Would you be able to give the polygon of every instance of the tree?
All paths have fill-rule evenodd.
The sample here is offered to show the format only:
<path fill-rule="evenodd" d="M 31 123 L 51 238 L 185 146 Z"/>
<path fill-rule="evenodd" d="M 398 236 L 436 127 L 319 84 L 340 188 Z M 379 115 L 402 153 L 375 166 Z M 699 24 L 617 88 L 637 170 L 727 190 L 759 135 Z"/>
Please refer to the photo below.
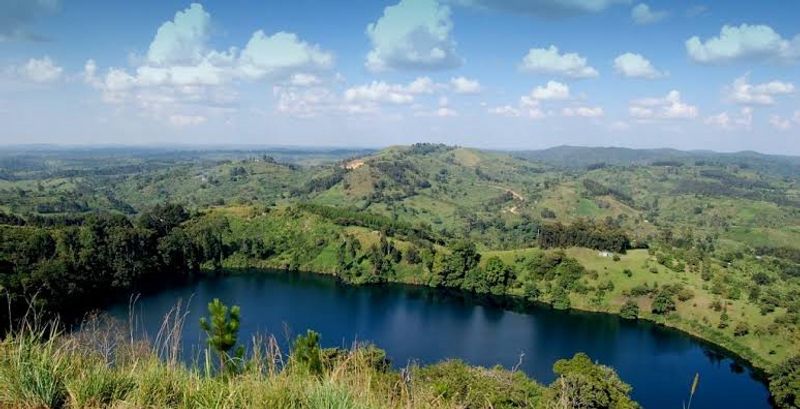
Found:
<path fill-rule="evenodd" d="M 478 253 L 474 243 L 461 241 L 454 244 L 449 255 L 438 253 L 434 263 L 433 270 L 434 276 L 431 284 L 438 286 L 457 287 L 461 287 L 464 281 L 466 274 L 476 268 L 479 264 L 481 255 Z"/>
<path fill-rule="evenodd" d="M 236 306 L 229 307 L 222 303 L 219 299 L 215 298 L 208 306 L 209 318 L 204 317 L 200 319 L 200 325 L 207 336 L 207 343 L 209 347 L 215 351 L 218 356 L 221 368 L 224 373 L 229 372 L 235 372 L 238 368 L 237 362 L 242 360 L 244 352 L 243 346 L 239 346 L 232 356 L 229 352 L 236 346 L 238 334 L 240 327 L 240 308 Z"/>
<path fill-rule="evenodd" d="M 558 407 L 595 409 L 605 408 L 626 409 L 640 408 L 638 404 L 630 398 L 631 387 L 622 381 L 614 370 L 606 366 L 593 363 L 587 354 L 578 353 L 571 359 L 563 359 L 556 362 L 552 369 L 558 377 L 549 387 L 549 392 L 552 402 Z"/>
<path fill-rule="evenodd" d="M 656 314 L 665 314 L 669 312 L 674 311 L 676 307 L 675 302 L 672 297 L 671 291 L 663 287 L 656 295 L 653 301 L 652 308 L 652 312 Z"/>
<path fill-rule="evenodd" d="M 297 337 L 293 344 L 291 356 L 293 361 L 304 368 L 315 374 L 321 374 L 323 369 L 322 364 L 320 341 L 320 334 L 312 330 L 308 330 L 306 334 Z"/>
<path fill-rule="evenodd" d="M 770 377 L 769 388 L 777 407 L 789 409 L 796 409 L 800 408 L 800 354 L 789 358 L 777 366 Z"/>
<path fill-rule="evenodd" d="M 639 315 L 639 306 L 634 300 L 628 299 L 622 307 L 620 311 L 620 317 L 627 319 L 637 319 Z"/>
<path fill-rule="evenodd" d="M 189 214 L 184 207 L 178 204 L 167 203 L 162 205 L 160 204 L 142 213 L 138 220 L 139 226 L 156 231 L 159 237 L 163 237 L 171 230 L 189 219 Z"/>
<path fill-rule="evenodd" d="M 552 290 L 551 298 L 551 302 L 554 308 L 562 310 L 570 308 L 571 304 L 567 290 L 563 287 L 558 285 Z"/>
<path fill-rule="evenodd" d="M 487 262 L 485 267 L 473 269 L 468 275 L 464 283 L 464 288 L 480 293 L 490 293 L 494 295 L 501 295 L 505 293 L 508 286 L 515 278 L 516 275 L 513 268 L 507 265 L 499 257 L 492 257 Z"/>

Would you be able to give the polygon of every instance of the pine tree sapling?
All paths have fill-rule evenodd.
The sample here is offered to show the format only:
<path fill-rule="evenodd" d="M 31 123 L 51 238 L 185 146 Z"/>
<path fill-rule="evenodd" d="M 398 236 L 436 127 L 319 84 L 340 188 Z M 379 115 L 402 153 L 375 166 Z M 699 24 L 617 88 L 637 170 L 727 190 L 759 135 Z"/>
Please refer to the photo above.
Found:
<path fill-rule="evenodd" d="M 219 356 L 220 367 L 223 372 L 235 371 L 237 368 L 236 362 L 241 361 L 244 354 L 244 350 L 243 346 L 237 347 L 232 355 L 230 352 L 236 346 L 238 334 L 240 327 L 240 308 L 236 306 L 229 307 L 216 298 L 208 304 L 209 318 L 201 317 L 200 324 L 201 328 L 206 332 L 208 346 Z"/>

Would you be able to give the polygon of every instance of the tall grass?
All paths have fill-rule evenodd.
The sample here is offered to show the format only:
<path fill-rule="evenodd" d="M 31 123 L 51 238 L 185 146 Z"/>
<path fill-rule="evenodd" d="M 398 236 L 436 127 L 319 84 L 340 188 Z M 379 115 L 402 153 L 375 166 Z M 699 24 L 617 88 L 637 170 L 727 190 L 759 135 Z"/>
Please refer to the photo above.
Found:
<path fill-rule="evenodd" d="M 383 359 L 383 352 L 372 346 L 356 345 L 346 350 L 323 350 L 324 368 L 321 373 L 314 373 L 300 365 L 295 365 L 290 351 L 283 351 L 273 336 L 256 336 L 249 341 L 250 348 L 238 374 L 220 375 L 206 352 L 194 365 L 180 361 L 180 335 L 186 314 L 178 307 L 168 314 L 158 335 L 150 342 L 131 336 L 133 330 L 124 324 L 101 316 L 89 317 L 78 332 L 64 333 L 55 322 L 27 324 L 8 334 L 0 343 L 0 408 L 322 408 L 333 409 L 412 408 L 525 407 L 531 402 L 529 396 L 515 401 L 520 383 L 537 395 L 541 387 L 520 374 L 501 375 L 500 370 L 484 370 L 456 362 L 444 363 L 469 374 L 468 379 L 475 385 L 461 385 L 460 389 L 481 391 L 481 398 L 476 401 L 475 394 L 449 394 L 437 386 L 449 383 L 440 379 L 448 376 L 449 370 L 434 370 L 413 366 L 403 373 L 390 369 Z"/>

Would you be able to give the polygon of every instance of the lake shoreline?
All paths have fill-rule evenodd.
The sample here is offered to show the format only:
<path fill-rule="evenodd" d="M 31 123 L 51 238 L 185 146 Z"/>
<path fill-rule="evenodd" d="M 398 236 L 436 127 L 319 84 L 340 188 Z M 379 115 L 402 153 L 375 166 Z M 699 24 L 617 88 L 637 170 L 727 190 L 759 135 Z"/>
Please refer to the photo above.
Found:
<path fill-rule="evenodd" d="M 334 272 L 326 271 L 312 271 L 299 269 L 295 270 L 275 267 L 246 267 L 244 268 L 224 268 L 220 271 L 202 270 L 201 275 L 211 277 L 231 275 L 246 275 L 254 272 L 262 274 L 268 272 L 296 274 L 303 274 L 332 277 L 340 284 L 353 287 L 372 286 L 382 286 L 388 284 L 406 286 L 412 288 L 425 288 L 437 291 L 451 296 L 456 295 L 468 296 L 471 301 L 492 300 L 494 305 L 500 305 L 503 309 L 523 313 L 527 313 L 523 310 L 507 308 L 512 305 L 519 305 L 530 308 L 535 306 L 557 310 L 551 303 L 537 300 L 532 301 L 513 294 L 496 295 L 475 293 L 459 288 L 444 287 L 438 288 L 418 283 L 395 280 L 388 280 L 383 283 L 369 283 L 363 284 L 351 283 L 344 280 Z M 716 350 L 731 359 L 738 364 L 749 368 L 757 380 L 768 387 L 769 381 L 769 365 L 751 351 L 742 353 L 732 349 L 739 345 L 732 346 L 715 342 L 704 334 L 702 330 L 692 330 L 690 322 L 680 321 L 676 323 L 668 319 L 657 319 L 648 314 L 631 321 L 639 320 L 668 329 L 677 331 Z M 575 311 L 584 313 L 610 315 L 626 321 L 620 314 L 608 311 L 572 306 L 560 311 Z"/>

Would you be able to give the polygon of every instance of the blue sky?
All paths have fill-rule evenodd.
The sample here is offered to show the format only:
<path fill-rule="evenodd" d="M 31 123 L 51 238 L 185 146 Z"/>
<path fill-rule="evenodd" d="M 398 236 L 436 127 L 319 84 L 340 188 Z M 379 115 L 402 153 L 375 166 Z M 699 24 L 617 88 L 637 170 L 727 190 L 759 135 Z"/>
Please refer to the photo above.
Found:
<path fill-rule="evenodd" d="M 233 144 L 379 146 L 427 141 L 500 149 L 542 148 L 562 144 L 598 146 L 660 147 L 800 154 L 800 1 L 739 1 L 513 0 L 291 1 L 122 2 L 53 0 L 0 0 L 0 144 L 41 143 L 76 144 Z"/>

